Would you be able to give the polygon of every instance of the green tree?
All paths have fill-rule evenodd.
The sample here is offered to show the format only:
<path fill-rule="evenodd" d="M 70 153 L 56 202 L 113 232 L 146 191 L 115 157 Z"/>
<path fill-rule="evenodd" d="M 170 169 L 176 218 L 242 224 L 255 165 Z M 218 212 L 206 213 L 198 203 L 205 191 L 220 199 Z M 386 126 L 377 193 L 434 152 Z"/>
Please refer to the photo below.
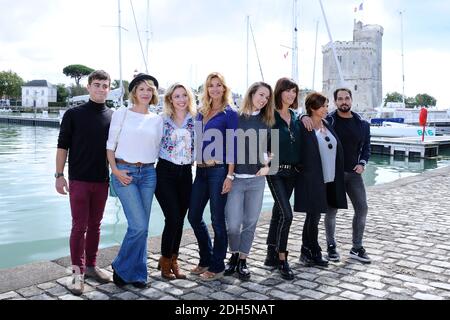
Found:
<path fill-rule="evenodd" d="M 0 97 L 6 96 L 4 97 L 8 98 L 19 98 L 21 95 L 21 87 L 22 87 L 24 83 L 23 79 L 14 72 L 10 70 L 11 71 L 4 71 L 0 72 Z"/>
<path fill-rule="evenodd" d="M 435 98 L 425 93 L 423 94 L 417 94 L 415 97 L 416 104 L 420 106 L 425 106 L 427 107 L 432 106 L 436 106 L 436 102 L 437 102 Z"/>
<path fill-rule="evenodd" d="M 414 108 L 416 105 L 416 99 L 413 97 L 407 97 L 405 100 L 405 107 L 408 108 Z"/>
<path fill-rule="evenodd" d="M 63 69 L 63 73 L 67 76 L 73 78 L 74 78 L 75 81 L 77 86 L 80 87 L 80 81 L 83 77 L 87 76 L 95 70 L 86 66 L 77 64 L 75 65 L 71 65 L 67 66 Z"/>
<path fill-rule="evenodd" d="M 58 84 L 57 87 L 57 102 L 66 102 L 67 97 L 69 96 L 69 92 L 67 88 L 66 89 L 65 84 Z"/>
<path fill-rule="evenodd" d="M 393 93 L 388 93 L 386 94 L 384 106 L 386 106 L 388 102 L 403 102 L 403 98 L 402 94 L 401 94 L 397 92 L 391 92 Z"/>
<path fill-rule="evenodd" d="M 70 93 L 70 96 L 76 96 L 85 95 L 89 94 L 86 87 L 77 86 L 72 84 L 68 89 Z"/>

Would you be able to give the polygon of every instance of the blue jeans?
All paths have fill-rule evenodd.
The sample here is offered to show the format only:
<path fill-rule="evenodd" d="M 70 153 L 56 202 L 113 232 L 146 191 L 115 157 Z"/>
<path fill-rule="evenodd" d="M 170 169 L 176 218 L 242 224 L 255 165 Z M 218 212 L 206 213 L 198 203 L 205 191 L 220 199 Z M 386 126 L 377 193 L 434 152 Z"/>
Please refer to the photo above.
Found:
<path fill-rule="evenodd" d="M 224 271 L 225 267 L 224 260 L 226 256 L 227 248 L 227 236 L 224 209 L 227 201 L 227 195 L 221 195 L 224 181 L 227 173 L 227 167 L 224 165 L 216 165 L 215 167 L 207 168 L 197 168 L 195 180 L 192 189 L 188 219 L 193 229 L 198 242 L 200 259 L 199 264 L 202 267 L 208 267 L 210 272 L 218 273 Z M 214 245 L 212 245 L 208 229 L 203 219 L 204 210 L 209 200 L 210 206 L 212 226 L 214 233 Z"/>
<path fill-rule="evenodd" d="M 253 241 L 258 220 L 261 212 L 265 185 L 265 177 L 255 177 L 253 178 L 236 178 L 233 183 L 233 187 L 229 193 L 225 210 L 228 237 L 230 250 L 233 253 L 242 253 L 249 256 Z"/>
<path fill-rule="evenodd" d="M 363 245 L 363 238 L 366 222 L 366 217 L 368 212 L 368 208 L 365 188 L 363 180 L 361 175 L 355 172 L 345 172 L 344 176 L 345 190 L 351 201 L 354 209 L 354 213 L 352 227 L 353 232 L 352 237 L 353 248 L 360 249 Z M 327 242 L 328 245 L 336 245 L 335 233 L 337 209 L 329 207 L 325 217 L 325 226 Z"/>
<path fill-rule="evenodd" d="M 118 255 L 113 261 L 112 266 L 117 274 L 126 282 L 147 282 L 147 246 L 148 230 L 151 208 L 154 193 L 156 186 L 156 173 L 153 166 L 139 167 L 123 164 L 117 164 L 118 170 L 129 170 L 128 175 L 133 178 L 132 182 L 127 186 L 123 186 L 114 175 L 112 183 L 122 205 L 128 224 L 128 228 L 124 238 Z"/>

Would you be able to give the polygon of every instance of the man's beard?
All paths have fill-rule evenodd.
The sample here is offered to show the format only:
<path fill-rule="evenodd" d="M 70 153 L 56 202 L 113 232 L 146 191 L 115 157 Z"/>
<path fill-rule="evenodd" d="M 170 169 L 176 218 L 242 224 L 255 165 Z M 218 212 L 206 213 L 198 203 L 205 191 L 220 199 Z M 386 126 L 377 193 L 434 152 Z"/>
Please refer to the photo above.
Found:
<path fill-rule="evenodd" d="M 339 107 L 338 106 L 338 110 L 341 112 L 346 113 L 350 112 L 351 108 L 351 107 L 347 105 L 343 105 Z"/>

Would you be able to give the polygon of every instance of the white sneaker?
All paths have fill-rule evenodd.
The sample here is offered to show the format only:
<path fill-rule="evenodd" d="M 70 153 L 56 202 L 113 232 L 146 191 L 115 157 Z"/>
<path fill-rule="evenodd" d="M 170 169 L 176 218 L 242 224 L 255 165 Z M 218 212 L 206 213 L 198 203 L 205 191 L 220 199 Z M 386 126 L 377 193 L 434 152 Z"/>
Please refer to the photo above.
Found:
<path fill-rule="evenodd" d="M 82 295 L 84 291 L 84 275 L 75 273 L 72 275 L 72 279 L 71 284 L 68 289 L 69 289 L 72 294 L 78 296 Z"/>

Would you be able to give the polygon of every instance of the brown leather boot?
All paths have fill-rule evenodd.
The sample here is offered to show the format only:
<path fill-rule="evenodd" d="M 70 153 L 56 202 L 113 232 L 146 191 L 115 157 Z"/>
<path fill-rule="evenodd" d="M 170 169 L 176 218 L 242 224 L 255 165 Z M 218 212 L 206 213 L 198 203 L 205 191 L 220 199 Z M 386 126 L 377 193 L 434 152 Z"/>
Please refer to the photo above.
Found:
<path fill-rule="evenodd" d="M 178 255 L 173 253 L 171 262 L 172 264 L 172 271 L 173 273 L 177 279 L 185 279 L 187 278 L 185 274 L 182 273 L 180 267 L 179 269 L 178 260 L 177 262 Z"/>
<path fill-rule="evenodd" d="M 171 270 L 172 264 L 172 260 L 171 258 L 167 258 L 163 256 L 161 256 L 159 260 L 158 269 L 159 270 L 161 270 L 161 276 L 166 279 L 171 280 L 177 279 L 176 278 L 174 274 Z"/>

